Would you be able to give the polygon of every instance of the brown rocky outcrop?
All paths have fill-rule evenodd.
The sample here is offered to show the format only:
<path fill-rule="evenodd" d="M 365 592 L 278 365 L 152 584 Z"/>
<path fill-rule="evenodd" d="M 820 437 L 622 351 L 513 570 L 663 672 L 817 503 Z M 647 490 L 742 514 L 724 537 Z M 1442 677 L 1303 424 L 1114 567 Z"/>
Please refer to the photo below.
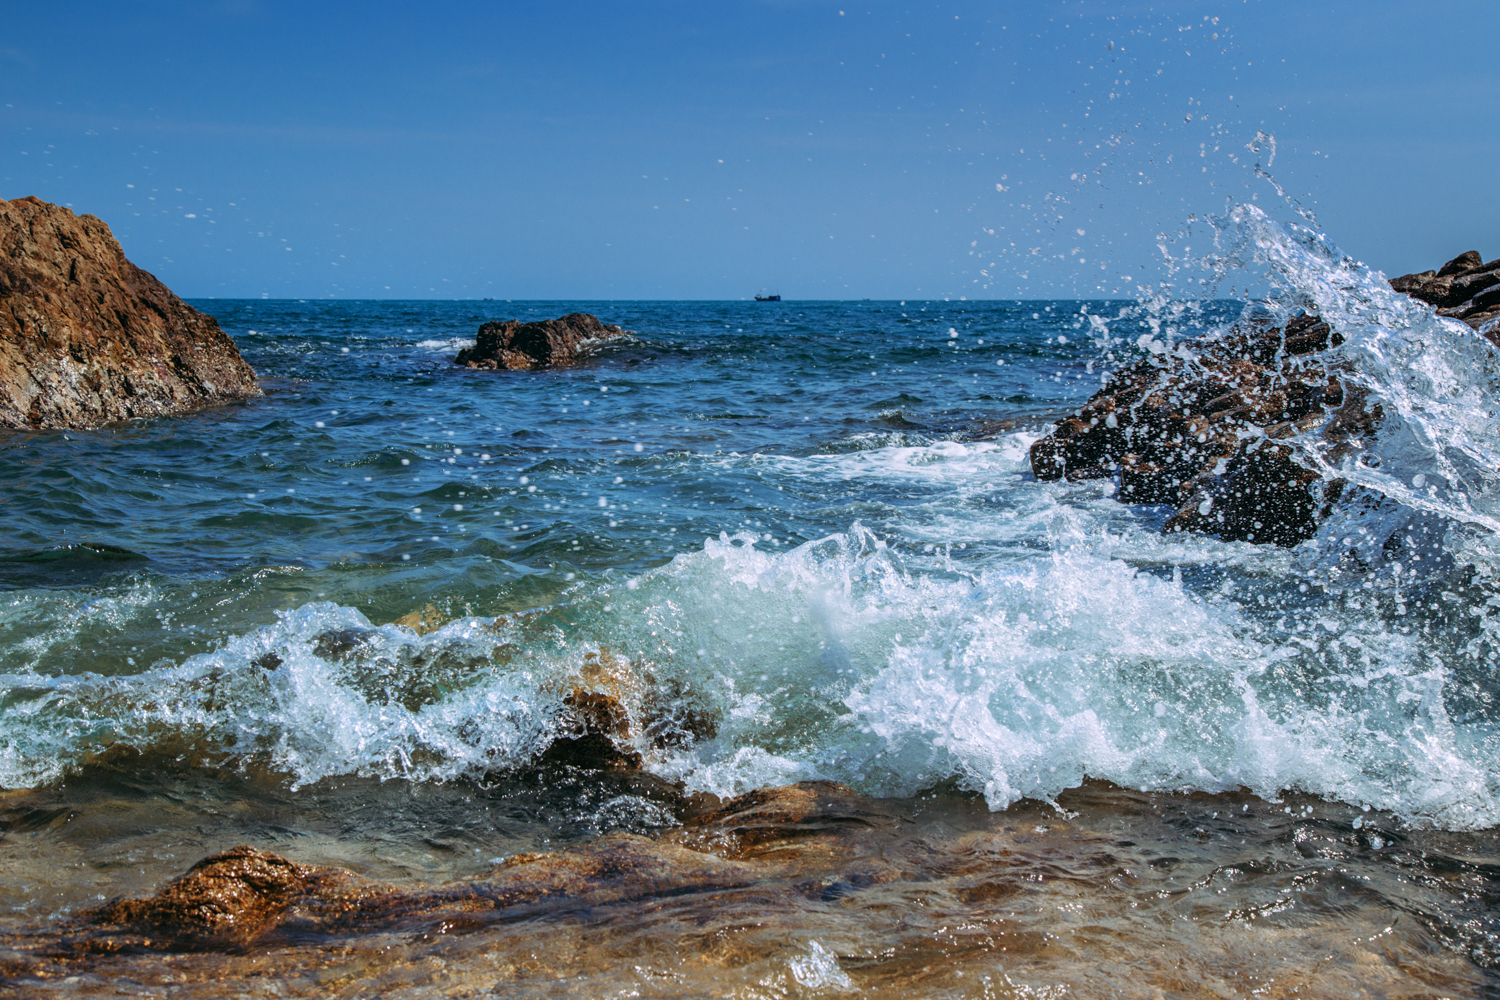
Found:
<path fill-rule="evenodd" d="M 89 428 L 131 418 L 171 415 L 260 393 L 255 374 L 214 319 L 188 306 L 152 275 L 129 262 L 106 224 L 97 218 L 29 197 L 0 202 L 0 426 L 23 429 Z"/>
<path fill-rule="evenodd" d="M 1468 251 L 1436 270 L 1404 275 L 1391 279 L 1392 288 L 1437 307 L 1438 315 L 1461 320 L 1477 330 L 1487 323 L 1500 317 L 1500 258 L 1484 264 L 1478 251 Z M 1500 339 L 1500 332 L 1488 331 L 1491 340 Z"/>
<path fill-rule="evenodd" d="M 1222 338 L 1195 345 L 1196 350 L 1150 356 L 1116 373 L 1077 413 L 1058 422 L 1049 436 L 1034 442 L 1029 456 L 1036 477 L 1045 480 L 1119 477 L 1118 499 L 1131 503 L 1170 504 L 1178 508 L 1165 527 L 1168 532 L 1190 530 L 1216 534 L 1225 539 L 1292 545 L 1314 533 L 1322 507 L 1337 497 L 1338 489 L 1295 462 L 1291 448 L 1279 442 L 1297 433 L 1329 422 L 1331 411 L 1339 414 L 1330 432 L 1347 436 L 1371 423 L 1360 394 L 1346 390 L 1338 374 L 1317 356 L 1339 338 L 1317 317 L 1303 315 L 1280 328 L 1241 323 Z"/>
<path fill-rule="evenodd" d="M 1081 409 L 1057 422 L 1049 434 L 1032 445 L 1029 461 L 1040 480 L 1118 478 L 1117 499 L 1129 503 L 1170 504 L 1177 508 L 1163 531 L 1197 531 L 1233 540 L 1292 545 L 1313 535 L 1322 516 L 1343 491 L 1343 481 L 1328 481 L 1298 463 L 1285 439 L 1316 428 L 1331 442 L 1333 457 L 1372 431 L 1380 414 L 1320 353 L 1341 340 L 1318 316 L 1302 315 L 1277 328 L 1243 321 L 1221 337 L 1190 344 L 1187 351 L 1154 354 L 1116 373 Z M 1471 250 L 1436 270 L 1393 278 L 1392 288 L 1438 307 L 1438 315 L 1460 319 L 1500 343 L 1500 328 L 1489 322 L 1500 316 L 1500 260 L 1484 263 L 1479 253 Z"/>
<path fill-rule="evenodd" d="M 591 344 L 624 336 L 629 333 L 618 326 L 605 324 L 591 314 L 575 313 L 555 319 L 536 322 L 513 320 L 489 322 L 480 327 L 474 347 L 461 350 L 454 362 L 472 369 L 505 369 L 516 370 L 577 364 Z"/>

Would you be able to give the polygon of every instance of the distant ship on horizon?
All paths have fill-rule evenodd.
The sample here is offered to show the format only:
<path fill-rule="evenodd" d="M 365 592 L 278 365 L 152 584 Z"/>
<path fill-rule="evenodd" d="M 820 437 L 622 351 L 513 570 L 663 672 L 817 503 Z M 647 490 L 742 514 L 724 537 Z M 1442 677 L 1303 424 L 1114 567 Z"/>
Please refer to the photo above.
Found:
<path fill-rule="evenodd" d="M 763 289 L 753 297 L 756 302 L 781 302 L 781 296 L 779 292 L 774 292 L 768 293 Z"/>

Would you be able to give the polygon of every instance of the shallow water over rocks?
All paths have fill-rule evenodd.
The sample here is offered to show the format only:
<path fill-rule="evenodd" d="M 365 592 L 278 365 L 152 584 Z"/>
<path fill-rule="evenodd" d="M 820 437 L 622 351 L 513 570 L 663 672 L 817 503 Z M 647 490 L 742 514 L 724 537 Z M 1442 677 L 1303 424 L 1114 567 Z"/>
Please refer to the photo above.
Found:
<path fill-rule="evenodd" d="M 296 802 L 250 804 L 243 788 L 205 797 L 214 780 L 188 771 L 147 791 L 97 776 L 92 786 L 10 799 L 5 864 L 24 881 L 5 890 L 7 910 L 59 907 L 63 915 L 6 918 L 0 954 L 9 988 L 27 996 L 85 996 L 140 989 L 182 996 L 812 996 L 845 994 L 948 996 L 1487 996 L 1500 943 L 1491 914 L 1499 869 L 1494 836 L 1410 831 L 1388 817 L 1297 796 L 1272 805 L 1249 795 L 1162 795 L 1091 783 L 1061 796 L 1057 807 L 1028 801 L 996 814 L 975 797 L 938 790 L 914 798 L 873 800 L 826 782 L 773 789 L 722 802 L 580 772 L 539 774 L 487 788 L 325 787 Z M 250 887 L 208 898 L 192 878 L 149 902 L 85 908 L 75 863 L 113 887 L 131 883 L 142 895 L 185 867 L 173 859 L 189 839 L 205 848 L 251 835 L 274 850 L 336 868 L 300 868 L 292 891 L 254 881 L 267 861 L 244 850 L 216 860 L 220 873 L 250 870 Z M 681 825 L 593 835 L 543 817 L 611 794 L 638 795 L 681 818 Z M 333 830 L 327 807 L 341 800 L 360 803 Z M 111 832 L 84 830 L 103 811 Z M 220 908 L 216 921 L 201 917 L 206 899 Z"/>

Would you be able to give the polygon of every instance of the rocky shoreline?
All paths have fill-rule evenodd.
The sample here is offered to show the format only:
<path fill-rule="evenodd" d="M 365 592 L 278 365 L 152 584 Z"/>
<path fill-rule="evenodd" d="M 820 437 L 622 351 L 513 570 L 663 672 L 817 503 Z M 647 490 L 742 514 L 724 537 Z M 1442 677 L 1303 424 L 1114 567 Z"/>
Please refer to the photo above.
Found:
<path fill-rule="evenodd" d="M 308 862 L 242 844 L 218 850 L 140 895 L 81 907 L 39 926 L 0 925 L 0 995 L 69 997 L 125 994 L 191 997 L 720 996 L 1053 996 L 1229 996 L 1255 984 L 1258 995 L 1307 997 L 1479 995 L 1491 954 L 1482 927 L 1452 928 L 1439 915 L 1488 879 L 1489 845 L 1400 827 L 1357 808 L 1298 796 L 1273 804 L 1242 793 L 1191 796 L 1138 792 L 1090 781 L 1051 804 L 1027 801 L 991 814 L 981 799 L 937 791 L 906 799 L 871 799 L 832 782 L 811 781 L 728 798 L 662 794 L 675 821 L 651 833 L 620 832 L 511 852 L 473 876 L 437 883 Z M 1397 922 L 1383 896 L 1400 879 L 1423 878 L 1426 895 Z M 51 804 L 14 803 L 10 819 Z M 581 779 L 565 768 L 539 780 Z M 624 789 L 600 777 L 601 796 Z M 481 801 L 482 789 L 454 790 Z"/>
<path fill-rule="evenodd" d="M 255 374 L 214 318 L 191 308 L 152 275 L 130 262 L 104 221 L 29 197 L 0 202 L 0 426 L 16 429 L 87 429 L 134 418 L 174 415 L 260 394 Z"/>
<path fill-rule="evenodd" d="M 1290 546 L 1311 537 L 1345 487 L 1343 480 L 1328 480 L 1299 464 L 1285 439 L 1316 430 L 1330 444 L 1330 458 L 1354 448 L 1379 425 L 1380 409 L 1344 378 L 1339 363 L 1323 354 L 1342 340 L 1320 317 L 1303 314 L 1278 327 L 1247 317 L 1218 337 L 1186 344 L 1180 351 L 1159 351 L 1118 372 L 1076 412 L 1063 418 L 1030 448 L 1030 465 L 1038 481 L 1116 478 L 1116 498 L 1125 503 L 1170 505 L 1176 508 L 1162 530 L 1202 532 L 1227 540 Z M 1393 278 L 1391 287 L 1440 308 L 1437 315 L 1460 319 L 1500 346 L 1500 261 L 1485 262 L 1471 250 L 1435 270 Z"/>

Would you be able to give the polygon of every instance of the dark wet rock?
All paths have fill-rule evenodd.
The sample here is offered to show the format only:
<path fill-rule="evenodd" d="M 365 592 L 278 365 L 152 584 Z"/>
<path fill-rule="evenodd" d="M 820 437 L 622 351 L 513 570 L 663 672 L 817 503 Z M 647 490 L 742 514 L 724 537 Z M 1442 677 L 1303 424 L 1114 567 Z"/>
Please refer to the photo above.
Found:
<path fill-rule="evenodd" d="M 1465 316 L 1464 321 L 1485 335 L 1493 342 L 1500 346 L 1500 330 L 1494 326 L 1496 320 L 1500 320 L 1500 305 L 1483 311 Z"/>
<path fill-rule="evenodd" d="M 679 747 L 703 739 L 711 739 L 717 732 L 717 714 L 698 702 L 684 686 L 673 678 L 658 679 L 651 670 L 602 647 L 586 653 L 562 696 L 562 712 L 554 724 L 551 741 L 542 753 L 538 762 L 562 764 L 589 770 L 628 770 L 642 767 L 641 748 L 665 749 Z"/>
<path fill-rule="evenodd" d="M 1456 279 L 1451 275 L 1439 277 L 1432 270 L 1418 274 L 1403 275 L 1391 280 L 1392 287 L 1398 291 L 1438 307 L 1445 307 L 1451 304 L 1453 284 Z"/>
<path fill-rule="evenodd" d="M 171 415 L 259 394 L 255 374 L 214 319 L 187 305 L 150 274 L 130 262 L 103 221 L 30 197 L 0 202 L 0 426 L 22 429 L 89 428 L 132 418 Z"/>
<path fill-rule="evenodd" d="M 1439 277 L 1451 275 L 1461 275 L 1477 269 L 1482 266 L 1482 257 L 1478 251 L 1471 250 L 1464 253 L 1444 264 L 1436 273 Z"/>
<path fill-rule="evenodd" d="M 1472 316 L 1476 317 L 1500 306 L 1500 282 L 1484 288 L 1469 298 L 1455 306 L 1438 310 L 1438 314 L 1442 316 L 1467 320 Z"/>
<path fill-rule="evenodd" d="M 1496 262 L 1487 269 L 1465 275 L 1455 280 L 1453 287 L 1455 293 L 1461 297 L 1466 298 L 1471 297 L 1492 286 L 1500 285 L 1500 262 Z"/>
<path fill-rule="evenodd" d="M 1346 387 L 1338 366 L 1322 354 L 1341 340 L 1318 316 L 1300 315 L 1279 329 L 1243 321 L 1221 336 L 1189 344 L 1186 351 L 1153 355 L 1116 373 L 1078 412 L 1057 422 L 1050 434 L 1034 443 L 1029 458 L 1038 480 L 1118 478 L 1117 498 L 1126 503 L 1167 504 L 1177 508 L 1164 525 L 1164 532 L 1190 531 L 1217 535 L 1223 539 L 1292 545 L 1310 537 L 1346 485 L 1340 480 L 1328 481 L 1299 464 L 1286 439 L 1313 431 L 1332 445 L 1331 457 L 1358 446 L 1374 429 L 1381 413 L 1358 390 Z M 1500 342 L 1500 259 L 1487 264 L 1472 250 L 1433 271 L 1404 275 L 1390 281 L 1394 289 L 1438 307 L 1439 315 L 1458 318 Z"/>
<path fill-rule="evenodd" d="M 1500 259 L 1484 263 L 1477 252 L 1469 251 L 1444 265 L 1442 269 L 1398 276 L 1389 282 L 1394 289 L 1435 306 L 1441 316 L 1460 319 L 1476 329 L 1494 317 L 1500 305 L 1500 266 Z"/>
<path fill-rule="evenodd" d="M 540 763 L 561 764 L 589 770 L 635 769 L 642 765 L 642 757 L 630 744 L 633 730 L 629 713 L 616 698 L 600 692 L 576 689 L 564 698 L 564 716 L 561 722 L 561 730 L 542 753 Z"/>
<path fill-rule="evenodd" d="M 577 363 L 592 344 L 628 335 L 620 326 L 604 324 L 594 315 L 575 313 L 552 320 L 533 322 L 514 320 L 487 323 L 480 327 L 474 347 L 460 351 L 454 363 L 475 369 L 529 369 L 552 366 L 565 366 Z"/>
<path fill-rule="evenodd" d="M 1198 531 L 1233 540 L 1291 545 L 1313 535 L 1321 512 L 1337 495 L 1337 488 L 1296 463 L 1292 449 L 1278 441 L 1317 427 L 1351 445 L 1373 417 L 1363 412 L 1363 396 L 1345 390 L 1338 373 L 1321 359 L 1321 352 L 1341 341 L 1320 318 L 1303 314 L 1282 328 L 1240 323 L 1220 338 L 1196 343 L 1187 351 L 1152 355 L 1119 372 L 1076 413 L 1058 422 L 1050 435 L 1035 442 L 1030 455 L 1034 474 L 1041 480 L 1119 477 L 1118 499 L 1131 503 L 1169 504 L 1178 508 L 1165 526 L 1165 531 Z"/>

